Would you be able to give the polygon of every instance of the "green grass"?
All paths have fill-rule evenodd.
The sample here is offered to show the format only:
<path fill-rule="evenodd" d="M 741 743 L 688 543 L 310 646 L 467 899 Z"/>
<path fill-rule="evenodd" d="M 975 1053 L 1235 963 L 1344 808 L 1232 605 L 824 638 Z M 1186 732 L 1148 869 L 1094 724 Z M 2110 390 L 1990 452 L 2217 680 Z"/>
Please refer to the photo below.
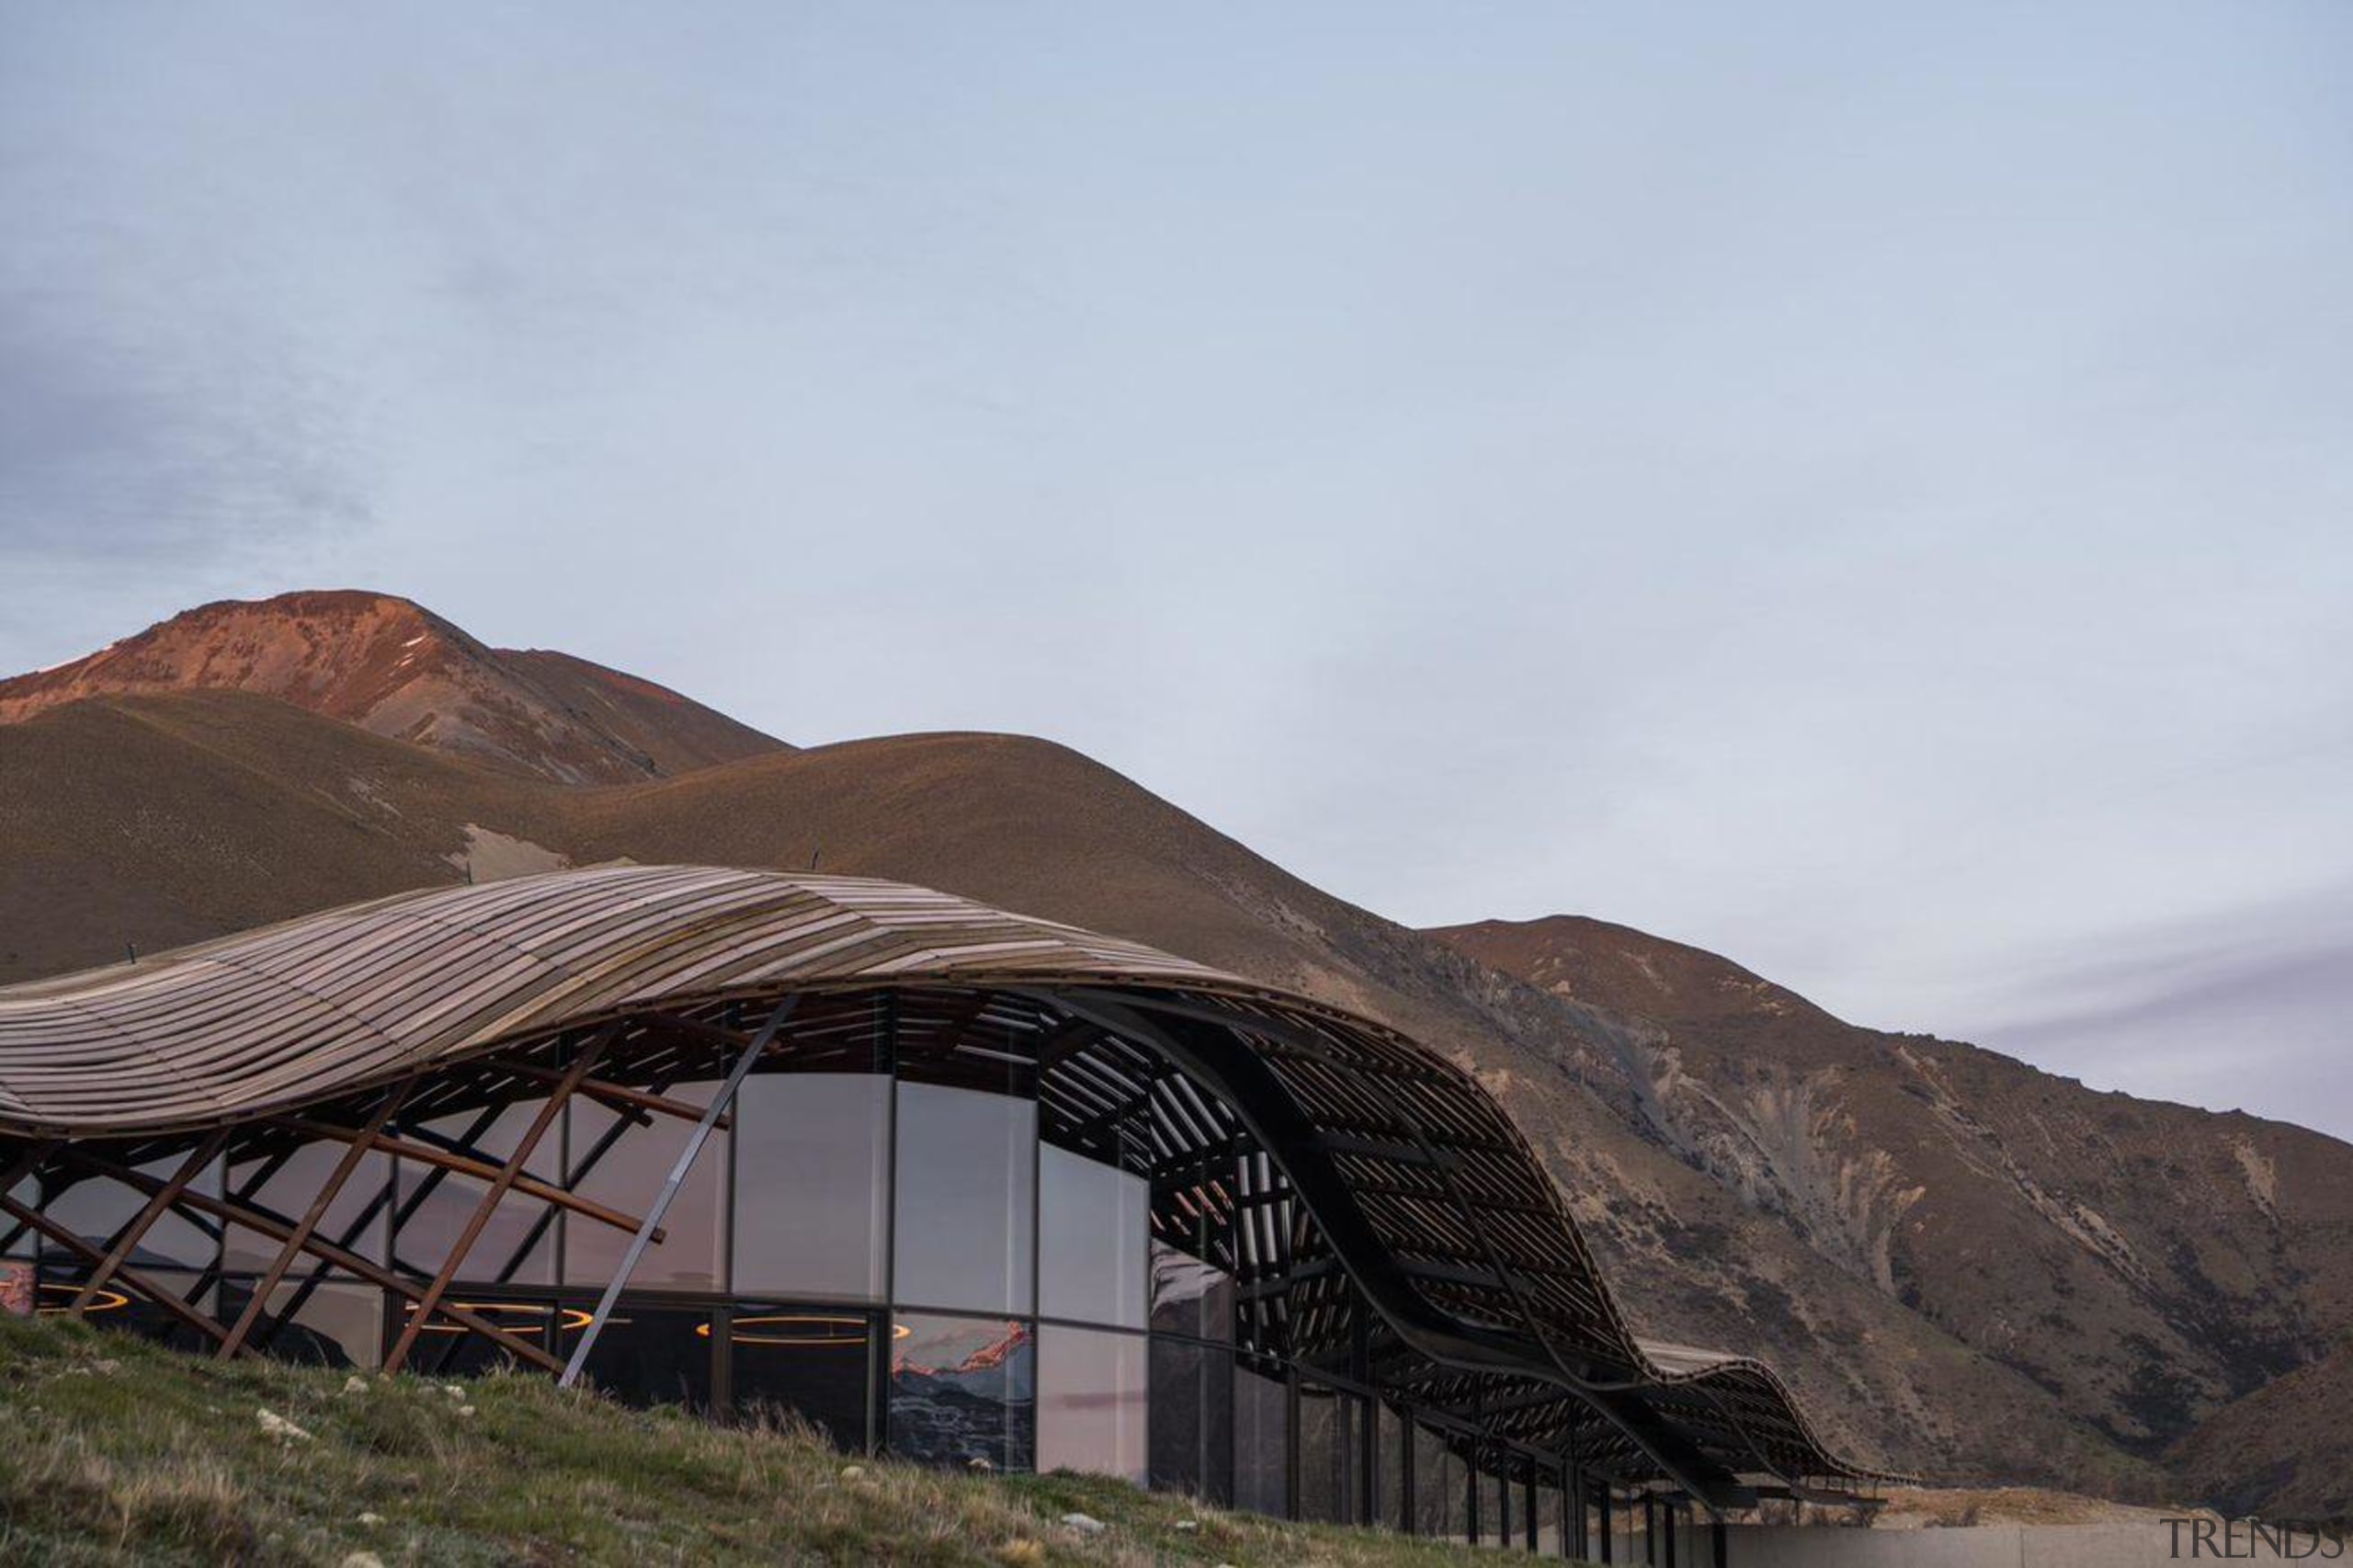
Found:
<path fill-rule="evenodd" d="M 338 1564 L 472 1564 L 739 1562 L 965 1564 L 1458 1564 L 1495 1556 L 1370 1531 L 1278 1523 L 1083 1476 L 973 1477 L 845 1458 L 797 1426 L 724 1429 L 673 1411 L 636 1412 L 530 1374 L 448 1383 L 372 1377 L 352 1392 L 346 1374 L 252 1362 L 222 1365 L 71 1322 L 0 1319 L 0 1562 Z M 307 1441 L 268 1435 L 264 1409 L 308 1431 Z M 1085 1536 L 1058 1521 L 1074 1511 L 1107 1523 L 1106 1532 Z"/>

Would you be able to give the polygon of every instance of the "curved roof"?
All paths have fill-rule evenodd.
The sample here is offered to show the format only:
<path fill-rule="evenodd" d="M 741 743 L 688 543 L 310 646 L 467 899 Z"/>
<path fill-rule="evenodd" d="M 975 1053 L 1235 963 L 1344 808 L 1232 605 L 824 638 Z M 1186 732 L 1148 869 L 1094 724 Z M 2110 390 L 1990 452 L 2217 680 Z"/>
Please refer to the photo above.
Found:
<path fill-rule="evenodd" d="M 1635 1471 L 1654 1466 L 1714 1501 L 1733 1498 L 1733 1474 L 1868 1478 L 1821 1443 L 1778 1378 L 1756 1360 L 1636 1339 L 1554 1185 L 1510 1119 L 1467 1074 L 1437 1053 L 1370 1020 L 1150 948 L 912 886 L 865 879 L 705 868 L 623 865 L 393 896 L 105 970 L 0 989 L 0 1141 L 152 1137 L 289 1111 L 524 1039 L 642 1011 L 734 997 L 931 986 L 1006 993 L 1156 1053 L 1215 1092 L 1280 1165 L 1337 1263 L 1408 1346 L 1478 1384 L 1479 1403 L 1524 1440 L 1563 1447 L 1599 1411 L 1615 1456 Z M 1516 1404 L 1495 1397 L 1518 1382 L 1529 1391 Z"/>

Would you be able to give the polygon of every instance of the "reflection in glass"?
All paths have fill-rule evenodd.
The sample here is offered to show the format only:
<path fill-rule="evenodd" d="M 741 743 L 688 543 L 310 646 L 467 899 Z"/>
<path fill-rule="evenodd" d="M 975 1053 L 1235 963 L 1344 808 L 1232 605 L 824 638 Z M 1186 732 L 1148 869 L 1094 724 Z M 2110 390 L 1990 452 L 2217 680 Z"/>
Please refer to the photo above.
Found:
<path fill-rule="evenodd" d="M 419 1335 L 410 1353 L 408 1368 L 421 1376 L 482 1375 L 519 1364 L 519 1358 L 507 1346 L 438 1314 Z M 506 1333 L 551 1351 L 559 1328 L 585 1322 L 585 1309 L 565 1308 L 549 1300 L 517 1301 L 483 1299 L 459 1291 L 449 1301 Z M 404 1326 L 413 1307 L 405 1301 L 395 1303 L 394 1324 Z"/>
<path fill-rule="evenodd" d="M 1150 1183 L 1143 1178 L 1050 1144 L 1039 1149 L 1040 1312 L 1044 1315 L 1139 1329 L 1146 1324 L 1146 1250 L 1150 1237 Z"/>
<path fill-rule="evenodd" d="M 904 1082 L 899 1087 L 894 1293 L 900 1302 L 1020 1314 L 1029 1312 L 1032 1296 L 1031 1245 L 1035 1103 L 977 1091 Z"/>
<path fill-rule="evenodd" d="M 920 1462 L 1009 1471 L 1032 1470 L 1035 1449 L 1035 1351 L 1030 1329 L 1023 1323 L 927 1314 L 900 1316 L 894 1330 L 889 1405 L 889 1441 L 893 1456 Z"/>
<path fill-rule="evenodd" d="M 733 1285 L 737 1292 L 771 1291 L 876 1301 L 885 1293 L 891 1080 L 881 1075 L 852 1074 L 776 1074 L 752 1076 L 741 1087 L 735 1107 L 736 1213 Z"/>
<path fill-rule="evenodd" d="M 596 1340 L 584 1369 L 588 1381 L 625 1403 L 641 1406 L 676 1403 L 698 1411 L 710 1408 L 714 1349 L 709 1310 L 660 1306 L 641 1298 L 623 1297 Z M 568 1357 L 595 1304 L 593 1299 L 572 1302 L 578 1310 L 562 1314 L 556 1328 L 556 1354 Z"/>
<path fill-rule="evenodd" d="M 1117 1476 L 1144 1485 L 1148 1476 L 1147 1343 L 1142 1335 L 1096 1332 L 1048 1324 L 1040 1327 L 1038 1377 L 1038 1468 L 1041 1471 L 1063 1469 Z"/>
<path fill-rule="evenodd" d="M 869 1446 L 869 1412 L 874 1320 L 868 1314 L 815 1307 L 738 1303 L 725 1315 L 732 1378 L 732 1403 L 737 1414 L 749 1416 L 768 1411 L 791 1411 L 826 1433 L 838 1448 L 863 1452 Z"/>
<path fill-rule="evenodd" d="M 1303 1382 L 1301 1389 L 1299 1453 L 1300 1517 L 1314 1522 L 1357 1523 L 1364 1437 L 1363 1401 L 1313 1382 Z"/>
<path fill-rule="evenodd" d="M 138 1218 L 152 1194 L 107 1176 L 90 1176 L 77 1181 L 41 1206 L 45 1216 L 102 1250 L 108 1247 L 117 1233 Z M 206 1269 L 216 1261 L 218 1243 L 212 1232 L 173 1210 L 163 1214 L 146 1230 L 126 1262 L 136 1270 L 180 1267 Z M 188 1158 L 183 1153 L 135 1167 L 142 1174 L 168 1183 Z M 216 1160 L 191 1181 L 189 1190 L 217 1199 L 221 1192 L 222 1168 Z M 78 1266 L 86 1260 L 53 1242 L 45 1244 L 47 1256 L 56 1263 Z"/>
<path fill-rule="evenodd" d="M 1414 1429 L 1415 1475 L 1415 1533 L 1438 1539 L 1467 1541 L 1467 1471 L 1463 1460 L 1436 1430 L 1417 1424 Z"/>
<path fill-rule="evenodd" d="M 1231 1343 L 1233 1337 L 1234 1290 L 1232 1276 L 1188 1253 L 1154 1239 L 1150 1244 L 1151 1327 L 1155 1331 Z"/>
<path fill-rule="evenodd" d="M 1535 1492 L 1537 1533 L 1536 1549 L 1540 1555 L 1561 1556 L 1565 1549 L 1565 1494 L 1561 1489 L 1540 1485 Z"/>
<path fill-rule="evenodd" d="M 1222 1506 L 1233 1500 L 1233 1362 L 1224 1350 L 1155 1336 L 1150 1341 L 1149 1436 L 1150 1486 L 1180 1493 Z"/>
<path fill-rule="evenodd" d="M 268 1172 L 259 1187 L 244 1199 L 294 1226 L 304 1217 L 342 1161 L 347 1145 L 330 1140 L 302 1144 L 274 1168 L 267 1161 L 238 1161 L 229 1167 L 227 1187 L 232 1194 L 245 1194 L 255 1179 Z M 372 1262 L 383 1263 L 390 1206 L 381 1200 L 392 1166 L 387 1155 L 365 1153 L 325 1210 L 315 1233 Z M 225 1230 L 224 1265 L 229 1270 L 259 1273 L 270 1267 L 282 1245 L 281 1239 L 233 1223 Z"/>
<path fill-rule="evenodd" d="M 1276 1517 L 1287 1517 L 1289 1506 L 1288 1465 L 1288 1390 L 1281 1381 L 1238 1368 L 1235 1372 L 1233 1458 L 1235 1506 Z"/>
<path fill-rule="evenodd" d="M 280 1283 L 270 1294 L 266 1315 L 252 1333 L 255 1345 L 276 1359 L 338 1369 L 373 1369 L 382 1363 L 383 1293 L 372 1287 L 341 1281 L 321 1284 L 303 1293 L 301 1275 Z M 233 1277 L 223 1280 L 219 1290 L 222 1312 L 231 1323 L 242 1314 L 251 1300 L 256 1280 Z M 301 1303 L 289 1322 L 280 1319 L 300 1295 Z"/>
<path fill-rule="evenodd" d="M 439 1273 L 481 1205 L 488 1188 L 484 1180 L 418 1160 L 399 1161 L 401 1214 L 393 1250 L 400 1269 L 427 1279 Z M 506 1194 L 472 1244 L 460 1270 L 460 1278 L 493 1283 L 552 1284 L 554 1279 L 556 1232 L 551 1205 L 511 1190 Z M 483 1131 L 473 1133 L 481 1113 L 455 1115 L 402 1130 L 404 1138 L 495 1167 L 503 1166 L 517 1150 L 545 1102 L 532 1099 L 506 1107 Z M 544 1131 L 524 1166 L 525 1174 L 553 1183 L 561 1169 L 562 1129 L 560 1123 Z"/>
<path fill-rule="evenodd" d="M 1412 1527 L 1412 1502 L 1404 1489 L 1404 1459 L 1407 1437 L 1404 1423 L 1396 1409 L 1383 1402 L 1375 1405 L 1378 1424 L 1379 1495 L 1372 1516 L 1376 1522 L 1392 1529 L 1410 1530 Z"/>
<path fill-rule="evenodd" d="M 210 1349 L 215 1342 L 171 1312 L 125 1287 L 102 1287 L 84 1311 L 86 1318 L 93 1325 L 152 1339 L 179 1351 L 200 1352 Z M 46 1315 L 63 1313 L 77 1296 L 89 1270 L 79 1265 L 68 1272 L 45 1268 L 30 1290 L 32 1310 Z M 216 1293 L 197 1272 L 165 1269 L 143 1274 L 160 1288 L 172 1290 L 198 1311 L 210 1314 L 216 1311 Z"/>
<path fill-rule="evenodd" d="M 650 1126 L 629 1125 L 618 1139 L 588 1163 L 617 1121 L 616 1112 L 581 1096 L 569 1102 L 569 1155 L 576 1191 L 628 1216 L 642 1217 L 653 1206 L 694 1131 L 694 1124 L 669 1115 L 655 1115 Z M 714 1131 L 704 1145 L 663 1219 L 666 1240 L 646 1249 L 630 1282 L 632 1287 L 710 1290 L 724 1288 L 724 1184 L 728 1165 L 728 1133 Z M 601 1288 L 616 1272 L 631 1242 L 631 1233 L 574 1215 L 564 1223 L 564 1277 L 571 1284 Z M 665 1089 L 668 1098 L 706 1107 L 720 1085 L 702 1081 Z"/>

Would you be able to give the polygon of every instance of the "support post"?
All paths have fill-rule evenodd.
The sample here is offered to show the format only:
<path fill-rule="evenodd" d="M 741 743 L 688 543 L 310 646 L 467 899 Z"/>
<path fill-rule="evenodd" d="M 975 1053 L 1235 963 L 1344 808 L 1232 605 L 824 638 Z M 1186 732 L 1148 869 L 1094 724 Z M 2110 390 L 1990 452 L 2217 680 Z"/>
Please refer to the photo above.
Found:
<path fill-rule="evenodd" d="M 122 1230 L 70 1302 L 69 1312 L 75 1317 L 83 1316 L 85 1309 L 111 1279 L 150 1230 L 226 1144 L 229 1133 L 224 1130 L 214 1132 L 195 1147 L 165 1186 L 151 1197 L 133 1220 Z"/>
<path fill-rule="evenodd" d="M 649 1210 L 581 1335 L 557 1382 L 561 1388 L 574 1385 L 602 1329 L 680 1187 L 687 1178 L 716 1123 L 732 1104 L 743 1082 L 796 1006 L 800 998 L 796 994 L 781 1002 L 743 1051 L 720 1092 L 706 1109 L 672 1169 L 657 1199 Z"/>
<path fill-rule="evenodd" d="M 218 1350 L 218 1359 L 230 1360 L 240 1351 L 265 1311 L 267 1299 L 304 1251 L 313 1232 L 362 1162 L 373 1137 L 397 1110 L 415 1080 L 412 1078 L 394 1085 L 382 1099 L 360 1135 L 350 1142 L 311 1206 L 256 1285 L 252 1295 Z"/>
<path fill-rule="evenodd" d="M 586 1077 L 620 1028 L 619 1022 L 608 1026 L 584 1045 L 563 1078 L 537 1112 L 507 1162 L 489 1186 L 421 1300 L 413 1308 L 383 1369 L 389 1374 L 399 1371 L 479 1236 L 486 1227 L 545 1133 L 563 1110 L 580 1081 Z"/>

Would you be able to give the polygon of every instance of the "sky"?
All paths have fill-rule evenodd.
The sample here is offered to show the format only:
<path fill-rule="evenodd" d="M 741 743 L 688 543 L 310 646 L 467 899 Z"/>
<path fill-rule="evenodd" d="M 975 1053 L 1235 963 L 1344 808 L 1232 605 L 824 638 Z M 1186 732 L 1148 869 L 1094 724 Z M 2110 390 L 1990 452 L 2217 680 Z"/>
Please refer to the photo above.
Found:
<path fill-rule="evenodd" d="M 0 669 L 64 662 L 201 600 L 332 585 L 404 593 L 496 644 L 558 647 L 661 680 L 798 744 L 936 728 L 1024 731 L 1076 745 L 1332 892 L 1412 925 L 1585 912 L 1715 949 L 1863 1024 L 1973 1040 L 2102 1086 L 2353 1131 L 2353 38 L 2343 0 L 1645 7 L 1569 3 L 1233 6 L 789 5 L 0 5 Z"/>

